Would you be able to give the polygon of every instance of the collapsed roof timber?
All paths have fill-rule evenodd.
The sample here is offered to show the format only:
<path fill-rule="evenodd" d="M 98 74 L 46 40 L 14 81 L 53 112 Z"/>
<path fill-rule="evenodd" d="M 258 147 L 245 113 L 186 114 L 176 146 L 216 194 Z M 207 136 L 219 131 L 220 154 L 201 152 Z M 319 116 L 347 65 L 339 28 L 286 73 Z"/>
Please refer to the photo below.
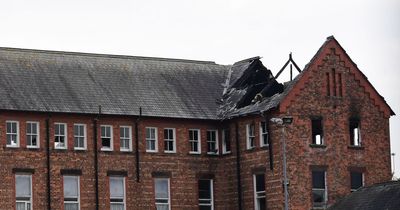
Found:
<path fill-rule="evenodd" d="M 143 107 L 143 116 L 204 119 L 219 120 L 254 113 L 264 112 L 278 106 L 280 102 L 298 80 L 300 74 L 292 81 L 285 84 L 278 83 L 274 78 L 271 72 L 261 63 L 259 56 L 238 62 L 233 65 L 218 65 L 213 62 L 145 57 L 124 56 L 49 51 L 7 48 L 0 48 L 0 108 L 4 110 L 97 114 L 101 105 L 103 114 L 126 115 L 139 115 L 139 107 Z M 329 37 L 327 42 L 335 38 Z"/>

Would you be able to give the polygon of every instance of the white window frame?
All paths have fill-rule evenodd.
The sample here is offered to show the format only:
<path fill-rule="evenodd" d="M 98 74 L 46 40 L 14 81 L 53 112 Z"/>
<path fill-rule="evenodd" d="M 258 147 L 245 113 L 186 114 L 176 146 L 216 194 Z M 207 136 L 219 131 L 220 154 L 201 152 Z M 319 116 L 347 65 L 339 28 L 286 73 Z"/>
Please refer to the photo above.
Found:
<path fill-rule="evenodd" d="M 259 129 L 259 133 L 260 147 L 266 147 L 268 146 L 269 138 L 268 127 L 268 123 L 264 121 L 261 121 L 260 124 Z M 265 145 L 264 140 L 264 135 L 266 135 L 267 141 L 267 142 Z M 265 132 L 264 132 L 262 124 L 265 123 Z"/>
<path fill-rule="evenodd" d="M 328 204 L 328 200 L 327 179 L 327 174 L 326 170 L 322 171 L 324 172 L 324 179 L 325 187 L 324 189 L 320 188 L 312 188 L 312 192 L 313 194 L 314 190 L 320 191 L 324 190 L 324 196 L 325 200 L 323 201 L 321 206 L 314 206 L 314 199 L 312 205 L 313 205 L 313 209 L 325 209 L 327 204 Z"/>
<path fill-rule="evenodd" d="M 67 124 L 65 123 L 56 122 L 55 124 L 54 122 L 54 148 L 57 149 L 67 149 L 68 147 L 68 140 L 67 135 L 68 137 L 67 128 Z M 57 134 L 55 132 L 55 126 L 57 126 L 58 125 L 64 125 L 64 139 L 65 143 L 64 147 L 58 146 L 57 147 L 57 142 L 55 142 L 55 138 L 58 136 L 62 137 L 61 136 L 63 135 Z"/>
<path fill-rule="evenodd" d="M 254 124 L 250 123 L 251 124 L 246 124 L 246 149 L 249 150 L 255 148 L 255 126 Z M 250 135 L 250 126 L 253 126 L 253 135 Z M 253 139 L 253 143 L 254 145 L 251 145 L 251 139 Z"/>
<path fill-rule="evenodd" d="M 232 143 L 229 138 L 230 144 L 230 149 L 228 152 L 226 142 L 227 142 L 227 138 L 225 134 L 226 131 L 230 132 L 230 130 L 228 129 L 223 129 L 222 132 L 222 150 L 223 154 L 230 154 L 231 152 Z"/>
<path fill-rule="evenodd" d="M 101 151 L 113 151 L 113 126 L 111 125 L 100 125 L 100 137 L 102 148 L 101 146 Z M 109 128 L 110 130 L 110 135 L 109 137 L 107 136 L 103 136 L 101 130 L 104 126 L 104 128 Z M 110 147 L 104 147 L 103 145 L 103 141 L 102 139 L 104 138 L 110 138 Z"/>
<path fill-rule="evenodd" d="M 126 209 L 126 186 L 125 177 L 121 176 L 111 176 L 109 177 L 109 181 L 111 184 L 111 179 L 122 179 L 123 183 L 123 195 L 124 193 L 122 200 L 123 198 L 123 202 L 112 202 L 111 200 L 114 199 L 121 199 L 121 197 L 111 197 L 111 192 L 110 194 L 110 206 L 111 208 L 111 204 L 115 203 L 118 204 L 123 204 L 124 206 L 124 210 Z"/>
<path fill-rule="evenodd" d="M 17 121 L 7 120 L 6 123 L 6 147 L 14 148 L 18 148 L 20 144 L 19 126 L 19 121 Z M 10 123 L 15 123 L 16 125 L 16 133 L 12 133 L 7 131 L 7 126 L 8 128 L 7 124 Z M 7 136 L 9 135 L 15 135 L 16 137 L 16 145 L 10 144 L 8 144 L 7 140 Z M 11 142 L 12 144 L 12 141 Z"/>
<path fill-rule="evenodd" d="M 357 189 L 352 189 L 351 186 L 351 173 L 356 173 L 354 172 L 358 173 L 361 173 L 362 181 L 362 186 L 360 188 L 361 188 L 365 186 L 364 179 L 364 172 L 351 171 L 350 174 L 350 191 L 353 192 L 358 190 L 359 188 Z"/>
<path fill-rule="evenodd" d="M 188 135 L 189 139 L 189 141 L 190 149 L 189 154 L 201 154 L 201 133 L 200 129 L 190 129 L 188 130 L 188 134 L 192 131 L 196 131 L 197 133 L 197 141 L 193 140 L 195 139 L 190 139 L 190 135 Z M 197 151 L 193 151 L 192 148 L 192 144 L 194 143 L 197 142 Z"/>
<path fill-rule="evenodd" d="M 154 189 L 155 203 L 156 209 L 157 207 L 157 205 L 168 205 L 168 210 L 171 210 L 171 201 L 170 184 L 170 178 L 154 178 Z M 157 194 L 156 191 L 156 180 L 166 180 L 168 185 L 168 198 L 157 198 L 156 195 Z M 157 203 L 157 200 L 165 200 L 168 202 L 166 203 Z"/>
<path fill-rule="evenodd" d="M 176 130 L 175 128 L 164 128 L 163 132 L 164 138 L 164 153 L 176 153 Z M 172 138 L 173 144 L 173 150 L 165 150 L 165 145 L 166 141 L 170 141 L 172 139 L 165 139 L 165 135 L 164 134 L 165 130 L 169 130 L 170 129 L 173 131 L 173 140 Z"/>
<path fill-rule="evenodd" d="M 26 124 L 26 142 L 27 148 L 40 148 L 40 123 L 36 121 L 27 121 Z M 32 135 L 36 135 L 37 140 L 35 141 L 37 141 L 37 145 L 29 145 L 28 142 L 28 136 L 34 136 Z M 36 124 L 37 133 L 36 134 L 32 133 L 28 133 L 28 124 Z"/>
<path fill-rule="evenodd" d="M 78 204 L 78 210 L 80 209 L 80 176 L 74 175 L 64 175 L 63 178 L 63 183 L 65 184 L 64 178 L 67 177 L 73 177 L 77 179 L 77 184 L 78 190 L 77 188 L 78 196 L 76 201 L 66 201 L 66 199 L 65 195 L 63 196 L 64 200 L 64 207 L 66 203 L 69 203 Z M 74 199 L 75 198 L 69 197 L 66 198 L 70 198 Z"/>
<path fill-rule="evenodd" d="M 124 125 L 120 126 L 120 151 L 125 152 L 131 152 L 132 150 L 132 126 L 129 126 Z M 121 129 L 128 129 L 128 133 L 129 137 L 128 138 L 124 137 L 121 136 Z M 122 147 L 122 141 L 123 139 L 128 140 L 129 144 L 129 147 L 128 148 L 124 147 Z"/>
<path fill-rule="evenodd" d="M 146 147 L 146 152 L 152 153 L 153 152 L 158 152 L 158 128 L 156 127 L 146 127 L 145 130 L 145 136 L 146 134 L 145 138 L 146 142 L 145 141 Z M 150 138 L 147 137 L 147 129 L 152 130 L 154 129 L 155 136 L 154 136 L 155 138 L 154 139 Z M 148 140 L 149 141 L 154 141 L 155 145 L 155 146 L 154 150 L 150 149 L 147 149 Z"/>
<path fill-rule="evenodd" d="M 265 186 L 264 187 L 264 191 L 257 191 L 257 187 L 256 176 L 258 175 L 262 175 L 260 174 L 253 174 L 253 188 L 254 196 L 253 194 L 254 198 L 254 209 L 256 210 L 260 210 L 260 206 L 259 199 L 266 198 L 266 195 Z M 264 181 L 264 185 L 265 185 L 265 180 Z M 264 176 L 265 178 L 265 173 Z"/>
<path fill-rule="evenodd" d="M 211 207 L 211 210 L 214 210 L 214 194 L 213 179 L 201 179 L 198 181 L 203 180 L 209 180 L 210 186 L 210 192 L 211 196 L 210 197 L 212 198 L 208 199 L 200 199 L 199 197 L 199 208 L 201 206 L 206 206 Z M 209 201 L 209 204 L 203 203 L 200 202 L 201 201 Z"/>
<path fill-rule="evenodd" d="M 211 132 L 215 132 L 215 149 L 214 153 L 213 151 L 209 151 L 208 152 L 209 148 L 208 144 L 212 143 L 214 141 L 209 141 L 209 138 L 208 140 L 206 136 L 207 148 L 207 154 L 214 155 L 218 155 L 219 153 L 219 147 L 218 134 L 218 130 L 214 129 L 210 129 L 206 131 L 208 132 L 206 133 Z"/>
<path fill-rule="evenodd" d="M 33 193 L 32 185 L 33 187 L 32 182 L 32 174 L 15 174 L 15 195 L 16 197 L 15 204 L 19 202 L 24 203 L 25 203 L 25 209 L 27 209 L 27 204 L 30 204 L 30 210 L 34 209 L 33 208 L 33 201 L 32 197 L 33 197 L 32 191 Z M 20 200 L 19 201 L 16 195 L 17 177 L 18 176 L 29 176 L 30 182 L 30 191 L 31 189 L 29 200 L 24 199 Z"/>
<path fill-rule="evenodd" d="M 73 126 L 74 144 L 74 149 L 77 150 L 86 150 L 87 148 L 87 131 L 86 127 L 87 128 L 86 124 L 76 123 Z M 76 136 L 75 133 L 75 126 L 83 126 L 83 132 L 84 130 L 83 136 L 80 135 L 81 136 Z M 81 138 L 83 137 L 83 141 L 84 147 L 77 147 L 75 144 L 75 138 Z"/>

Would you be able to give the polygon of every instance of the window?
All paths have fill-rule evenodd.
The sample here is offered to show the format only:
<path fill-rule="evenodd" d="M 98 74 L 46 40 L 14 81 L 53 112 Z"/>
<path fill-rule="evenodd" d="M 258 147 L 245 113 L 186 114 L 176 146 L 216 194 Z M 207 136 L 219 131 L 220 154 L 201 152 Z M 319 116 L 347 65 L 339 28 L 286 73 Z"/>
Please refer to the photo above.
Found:
<path fill-rule="evenodd" d="M 19 122 L 15 121 L 7 121 L 6 124 L 6 129 L 7 143 L 7 147 L 18 147 L 19 145 Z"/>
<path fill-rule="evenodd" d="M 121 126 L 120 129 L 120 150 L 123 151 L 131 151 L 132 149 L 132 134 L 131 130 L 132 130 L 130 126 Z"/>
<path fill-rule="evenodd" d="M 101 136 L 102 146 L 101 150 L 104 150 L 109 151 L 113 150 L 112 126 L 108 125 L 101 125 Z"/>
<path fill-rule="evenodd" d="M 38 148 L 39 146 L 40 139 L 39 136 L 39 123 L 37 122 L 27 122 L 26 125 L 26 143 L 28 148 Z"/>
<path fill-rule="evenodd" d="M 350 172 L 351 180 L 351 192 L 355 191 L 361 187 L 363 186 L 363 173 L 361 172 L 352 172 L 354 171 Z"/>
<path fill-rule="evenodd" d="M 110 202 L 111 210 L 125 210 L 125 178 L 123 177 L 119 177 L 115 176 L 117 177 L 110 177 Z"/>
<path fill-rule="evenodd" d="M 326 178 L 325 180 L 326 172 L 324 171 L 312 171 L 312 186 L 313 202 L 313 206 L 316 207 L 323 207 L 326 205 L 327 201 L 327 197 Z"/>
<path fill-rule="evenodd" d="M 319 145 L 324 145 L 323 132 L 322 123 L 322 119 L 312 119 L 312 144 Z"/>
<path fill-rule="evenodd" d="M 67 147 L 67 125 L 64 123 L 55 123 L 55 149 L 66 149 Z"/>
<path fill-rule="evenodd" d="M 164 130 L 164 152 L 169 153 L 175 153 L 176 151 L 175 133 L 175 129 L 173 128 L 167 128 L 165 129 Z"/>
<path fill-rule="evenodd" d="M 349 130 L 350 136 L 350 145 L 353 146 L 361 146 L 361 141 L 360 128 L 360 124 L 358 119 L 350 119 L 349 126 L 350 132 Z"/>
<path fill-rule="evenodd" d="M 15 175 L 15 180 L 16 188 L 15 186 L 16 192 L 16 210 L 31 210 L 32 208 L 32 192 L 31 175 L 17 175 L 19 174 Z"/>
<path fill-rule="evenodd" d="M 246 140 L 247 138 L 246 145 L 247 149 L 251 149 L 255 147 L 255 129 L 254 124 L 247 124 L 246 127 Z"/>
<path fill-rule="evenodd" d="M 266 210 L 266 204 L 265 185 L 265 175 L 263 174 L 255 174 L 254 176 L 253 174 L 254 192 L 254 196 L 255 210 Z"/>
<path fill-rule="evenodd" d="M 154 180 L 155 184 L 155 201 L 156 209 L 159 210 L 170 210 L 170 203 L 169 184 L 169 178 L 157 178 Z"/>
<path fill-rule="evenodd" d="M 157 132 L 157 128 L 151 127 L 146 127 L 146 151 L 149 152 L 157 152 L 158 150 L 158 143 Z"/>
<path fill-rule="evenodd" d="M 229 129 L 226 129 L 222 130 L 223 147 L 223 154 L 227 154 L 231 152 L 231 144 L 230 135 L 230 131 Z"/>
<path fill-rule="evenodd" d="M 207 154 L 218 154 L 218 141 L 217 130 L 208 130 L 207 133 L 207 141 L 208 149 Z"/>
<path fill-rule="evenodd" d="M 80 191 L 79 176 L 65 176 L 63 177 L 64 183 L 64 209 L 67 210 L 79 210 L 80 208 L 80 201 L 79 197 Z"/>
<path fill-rule="evenodd" d="M 213 180 L 211 179 L 200 179 L 198 182 L 198 187 L 199 193 L 198 191 L 199 197 L 199 204 L 200 210 L 212 210 L 214 209 L 213 192 Z"/>
<path fill-rule="evenodd" d="M 201 152 L 200 132 L 200 130 L 198 129 L 189 129 L 189 134 L 190 152 L 188 153 L 193 154 L 200 154 Z"/>
<path fill-rule="evenodd" d="M 260 145 L 261 147 L 266 146 L 268 146 L 269 141 L 268 137 L 269 139 L 268 132 L 268 128 L 267 126 L 269 125 L 265 122 L 260 122 Z"/>
<path fill-rule="evenodd" d="M 77 150 L 85 150 L 86 148 L 86 125 L 84 124 L 74 124 L 74 149 Z"/>

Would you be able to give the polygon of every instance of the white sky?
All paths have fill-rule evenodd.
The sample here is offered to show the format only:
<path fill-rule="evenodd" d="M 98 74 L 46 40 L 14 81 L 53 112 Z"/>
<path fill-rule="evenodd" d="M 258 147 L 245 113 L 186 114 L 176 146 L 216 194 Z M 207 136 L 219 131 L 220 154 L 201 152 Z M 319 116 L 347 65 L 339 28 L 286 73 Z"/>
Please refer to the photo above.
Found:
<path fill-rule="evenodd" d="M 131 55 L 165 57 L 215 61 L 221 64 L 231 64 L 236 61 L 257 55 L 262 56 L 264 65 L 276 73 L 287 60 L 289 52 L 293 52 L 294 59 L 301 68 L 309 61 L 328 36 L 334 35 L 350 56 L 396 113 L 400 115 L 400 68 L 400 0 L 338 0 L 334 1 L 312 0 L 293 1 L 285 0 L 278 1 L 260 0 L 171 0 L 166 1 L 146 0 L 141 1 L 123 0 L 0 0 L 0 47 L 12 47 Z M 394 115 L 391 119 L 391 140 L 392 152 L 396 152 L 396 175 L 400 177 L 400 118 Z"/>

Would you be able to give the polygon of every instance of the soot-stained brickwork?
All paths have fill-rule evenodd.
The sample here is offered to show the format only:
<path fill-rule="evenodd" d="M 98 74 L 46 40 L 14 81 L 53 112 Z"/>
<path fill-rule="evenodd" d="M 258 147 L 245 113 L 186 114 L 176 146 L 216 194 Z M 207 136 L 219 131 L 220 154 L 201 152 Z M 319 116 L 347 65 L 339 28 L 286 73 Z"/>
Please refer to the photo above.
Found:
<path fill-rule="evenodd" d="M 2 177 L 0 184 L 0 210 L 18 209 L 28 205 L 33 209 L 79 209 L 83 210 L 104 209 L 200 209 L 230 210 L 235 209 L 282 209 L 284 205 L 283 176 L 283 155 L 287 157 L 287 172 L 289 200 L 289 208 L 294 210 L 326 208 L 350 193 L 355 179 L 350 175 L 356 173 L 365 187 L 391 179 L 389 117 L 395 114 L 343 49 L 334 37 L 329 37 L 297 77 L 287 83 L 278 83 L 270 71 L 261 62 L 259 57 L 250 58 L 231 65 L 220 65 L 210 62 L 172 59 L 106 55 L 0 48 L 0 154 L 0 170 Z M 71 199 L 64 191 L 72 186 L 65 183 L 65 177 L 79 177 L 78 196 Z M 281 125 L 271 122 L 272 118 L 292 117 L 293 123 Z M 123 188 L 118 188 L 115 180 L 123 180 Z M 31 181 L 22 183 L 20 177 L 29 177 Z M 282 149 L 283 138 L 286 142 L 286 155 Z M 32 131 L 31 124 L 37 125 L 38 131 Z M 82 126 L 83 134 L 78 131 L 76 126 Z M 29 185 L 27 194 L 20 193 Z M 32 143 L 29 138 L 36 138 L 38 142 Z M 158 186 L 164 180 L 167 185 Z M 61 140 L 65 145 L 56 143 Z M 61 124 L 67 127 L 56 127 Z"/>

